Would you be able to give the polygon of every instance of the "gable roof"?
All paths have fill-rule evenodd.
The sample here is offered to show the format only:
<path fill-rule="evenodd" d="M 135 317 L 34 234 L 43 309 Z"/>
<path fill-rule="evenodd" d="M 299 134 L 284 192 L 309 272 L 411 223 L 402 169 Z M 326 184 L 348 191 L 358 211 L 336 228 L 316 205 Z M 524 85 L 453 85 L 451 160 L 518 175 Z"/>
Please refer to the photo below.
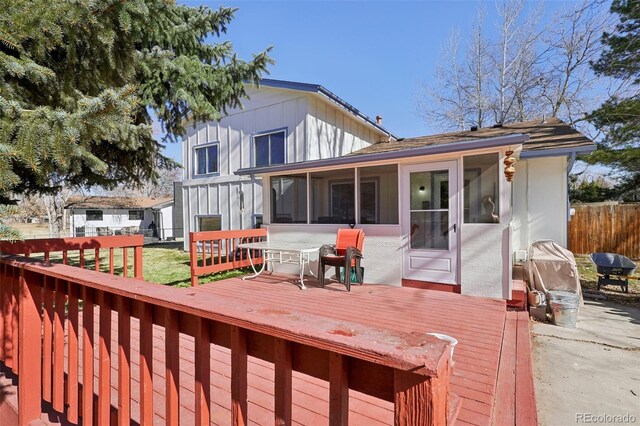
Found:
<path fill-rule="evenodd" d="M 293 90 L 314 93 L 318 94 L 325 98 L 329 101 L 336 104 L 350 113 L 363 120 L 381 132 L 393 139 L 397 139 L 399 138 L 362 112 L 335 94 L 319 84 L 305 83 L 282 80 L 270 79 L 260 79 L 260 86 Z"/>
<path fill-rule="evenodd" d="M 506 124 L 500 127 L 481 128 L 475 131 L 461 131 L 402 139 L 385 143 L 378 143 L 346 155 L 353 156 L 378 153 L 409 150 L 422 147 L 488 139 L 516 134 L 516 133 L 529 135 L 529 140 L 523 144 L 523 148 L 520 157 L 525 158 L 566 155 L 573 153 L 587 153 L 596 149 L 593 141 L 558 118 L 551 118 L 546 120 L 533 120 L 525 122 Z"/>
<path fill-rule="evenodd" d="M 153 198 L 141 197 L 120 197 L 98 196 L 72 196 L 69 199 L 65 208 L 86 209 L 142 209 L 157 208 L 168 205 L 173 203 L 173 196 Z"/>

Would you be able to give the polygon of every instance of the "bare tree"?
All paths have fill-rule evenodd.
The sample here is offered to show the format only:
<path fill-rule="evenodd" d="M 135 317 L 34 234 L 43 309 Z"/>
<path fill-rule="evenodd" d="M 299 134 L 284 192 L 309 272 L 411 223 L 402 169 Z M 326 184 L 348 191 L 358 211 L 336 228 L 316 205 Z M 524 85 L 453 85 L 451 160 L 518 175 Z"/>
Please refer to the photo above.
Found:
<path fill-rule="evenodd" d="M 545 109 L 550 110 L 550 115 L 555 117 L 561 115 L 572 124 L 582 117 L 589 107 L 586 103 L 593 104 L 593 97 L 585 98 L 584 93 L 591 90 L 596 79 L 590 68 L 589 63 L 598 57 L 600 50 L 600 45 L 599 41 L 602 34 L 611 24 L 610 17 L 602 3 L 598 2 L 582 3 L 576 8 L 558 13 L 554 18 L 546 33 L 545 42 L 549 47 L 546 57 L 546 68 L 543 81 L 543 95 L 548 105 Z"/>
<path fill-rule="evenodd" d="M 541 29 L 539 18 L 542 13 L 542 5 L 538 2 L 525 17 L 525 0 L 508 0 L 496 3 L 498 22 L 498 36 L 494 42 L 483 33 L 484 10 L 480 8 L 464 56 L 459 53 L 460 40 L 456 35 L 445 47 L 434 81 L 425 92 L 428 101 L 422 103 L 425 119 L 442 130 L 463 129 L 468 125 L 486 126 L 492 114 L 494 122 L 505 123 L 532 119 L 543 115 L 558 116 L 574 125 L 588 109 L 587 104 L 593 97 L 595 78 L 589 68 L 589 62 L 598 50 L 600 36 L 606 27 L 606 13 L 601 0 L 585 3 L 556 15 L 549 25 Z"/>
<path fill-rule="evenodd" d="M 518 109 L 518 100 L 523 101 L 526 92 L 525 88 L 531 87 L 532 69 L 536 61 L 535 46 L 540 36 L 541 32 L 537 30 L 538 19 L 541 13 L 540 3 L 526 18 L 521 17 L 525 4 L 524 0 L 507 0 L 496 4 L 496 9 L 501 19 L 499 26 L 499 37 L 493 58 L 497 75 L 494 80 L 497 98 L 495 102 L 494 111 L 496 122 L 503 123 L 517 118 L 518 114 L 514 110 L 524 111 L 524 104 Z"/>
<path fill-rule="evenodd" d="M 449 130 L 457 130 L 465 128 L 467 123 L 467 108 L 468 94 L 464 87 L 464 69 L 458 64 L 459 60 L 460 37 L 458 30 L 453 30 L 451 35 L 441 50 L 442 62 L 437 66 L 435 77 L 439 84 L 435 87 L 426 87 L 427 98 L 421 100 L 419 106 L 419 113 L 428 121 L 435 122 L 439 127 Z"/>
<path fill-rule="evenodd" d="M 150 180 L 137 187 L 121 186 L 108 190 L 96 191 L 98 195 L 111 196 L 136 197 L 141 197 L 156 198 L 173 195 L 174 182 L 182 180 L 182 169 L 178 168 L 172 169 L 158 168 L 158 176 L 155 182 Z"/>
<path fill-rule="evenodd" d="M 35 220 L 39 222 L 43 220 L 47 215 L 42 198 L 32 195 L 24 196 L 18 197 L 15 214 L 11 216 L 12 219 L 21 223 L 28 223 L 31 221 Z"/>
<path fill-rule="evenodd" d="M 50 184 L 59 188 L 55 193 L 42 195 L 42 199 L 46 212 L 49 224 L 50 237 L 59 237 L 66 236 L 68 231 L 67 226 L 68 222 L 67 217 L 67 211 L 65 208 L 69 199 L 74 193 L 74 191 L 66 185 L 64 181 L 57 181 Z"/>
<path fill-rule="evenodd" d="M 465 90 L 466 94 L 470 101 L 468 105 L 472 111 L 466 111 L 466 115 L 476 116 L 471 124 L 481 127 L 484 125 L 486 115 L 490 106 L 487 85 L 491 74 L 491 70 L 489 60 L 489 48 L 488 43 L 483 32 L 483 28 L 485 12 L 484 6 L 480 4 L 478 11 L 477 19 L 473 26 L 471 38 L 466 58 L 467 62 L 467 70 L 466 77 L 469 81 L 466 85 Z"/>

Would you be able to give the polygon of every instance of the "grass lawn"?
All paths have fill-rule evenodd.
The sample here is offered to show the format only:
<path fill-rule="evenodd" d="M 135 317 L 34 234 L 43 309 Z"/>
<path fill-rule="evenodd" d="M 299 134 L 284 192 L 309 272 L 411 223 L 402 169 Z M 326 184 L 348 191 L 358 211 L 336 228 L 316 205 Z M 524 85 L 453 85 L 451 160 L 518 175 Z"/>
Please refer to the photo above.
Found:
<path fill-rule="evenodd" d="M 596 268 L 587 255 L 575 255 L 583 291 L 587 293 L 600 295 L 611 301 L 623 304 L 640 306 L 640 280 L 637 279 L 629 281 L 629 293 L 623 293 L 619 286 L 607 286 L 603 287 L 598 292 L 597 287 L 597 279 Z M 640 268 L 635 275 L 639 277 Z M 633 261 L 638 264 L 640 261 L 637 259 Z"/>
<path fill-rule="evenodd" d="M 143 276 L 146 281 L 176 287 L 190 287 L 190 260 L 189 253 L 182 250 L 182 242 L 162 243 L 144 246 L 143 251 Z M 229 271 L 199 277 L 200 284 L 248 274 L 250 269 L 245 269 Z M 114 253 L 115 274 L 122 275 L 123 255 L 122 249 L 116 249 Z M 94 269 L 95 256 L 93 250 L 85 250 L 85 269 Z M 101 250 L 100 259 L 100 271 L 108 272 L 108 250 Z M 70 252 L 68 259 L 69 265 L 79 266 L 79 252 Z M 128 250 L 128 266 L 129 276 L 133 276 L 133 250 Z M 53 253 L 51 257 L 52 262 L 61 262 L 61 256 Z"/>

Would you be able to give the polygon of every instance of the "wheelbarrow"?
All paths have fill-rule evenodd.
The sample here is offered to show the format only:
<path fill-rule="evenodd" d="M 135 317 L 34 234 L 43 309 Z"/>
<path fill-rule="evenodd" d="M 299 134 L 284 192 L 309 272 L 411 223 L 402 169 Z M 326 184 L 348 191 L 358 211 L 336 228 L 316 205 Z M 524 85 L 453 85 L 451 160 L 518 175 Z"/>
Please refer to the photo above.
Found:
<path fill-rule="evenodd" d="M 598 278 L 597 289 L 600 290 L 601 286 L 612 285 L 619 285 L 624 293 L 628 293 L 628 285 L 629 281 L 636 269 L 636 264 L 625 256 L 611 253 L 592 253 L 590 256 L 592 263 L 596 266 Z"/>

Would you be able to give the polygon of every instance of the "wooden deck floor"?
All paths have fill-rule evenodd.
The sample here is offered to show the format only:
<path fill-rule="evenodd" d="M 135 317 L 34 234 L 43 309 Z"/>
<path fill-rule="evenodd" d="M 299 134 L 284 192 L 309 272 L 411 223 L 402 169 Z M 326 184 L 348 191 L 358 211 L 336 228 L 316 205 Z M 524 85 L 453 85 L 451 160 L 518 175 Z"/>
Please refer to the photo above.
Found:
<path fill-rule="evenodd" d="M 252 301 L 272 307 L 274 316 L 283 311 L 296 312 L 303 317 L 308 312 L 337 319 L 406 332 L 430 332 L 447 334 L 459 340 L 454 357 L 455 366 L 452 378 L 452 391 L 460 397 L 462 405 L 456 424 L 490 425 L 494 409 L 500 357 L 506 316 L 505 302 L 436 291 L 373 285 L 352 286 L 352 292 L 346 292 L 344 286 L 335 283 L 321 289 L 310 279 L 307 290 L 300 290 L 290 277 L 279 275 L 265 275 L 253 280 L 229 279 L 186 289 L 197 297 L 211 299 L 213 304 L 217 295 L 237 298 L 239 304 L 244 304 L 250 309 Z M 327 419 L 329 394 L 327 383 L 293 372 L 293 418 L 295 424 L 306 425 L 329 424 Z M 250 424 L 273 424 L 273 365 L 250 357 L 249 366 L 248 414 Z M 213 345 L 212 352 L 211 393 L 212 399 L 212 424 L 230 425 L 230 355 L 227 349 Z M 350 423 L 354 425 L 393 424 L 393 404 L 351 391 L 350 402 Z M 193 338 L 181 335 L 180 344 L 180 371 L 181 424 L 192 424 L 194 420 Z M 159 348 L 154 357 L 154 408 L 157 424 L 164 424 L 164 334 L 163 328 L 158 327 L 153 330 L 155 347 Z M 138 349 L 139 328 L 137 321 L 132 318 L 131 338 L 132 342 L 132 419 L 139 420 Z M 112 386 L 117 387 L 117 327 L 114 321 L 112 332 Z M 111 402 L 117 407 L 115 391 Z M 54 420 L 43 415 L 43 420 Z"/>

